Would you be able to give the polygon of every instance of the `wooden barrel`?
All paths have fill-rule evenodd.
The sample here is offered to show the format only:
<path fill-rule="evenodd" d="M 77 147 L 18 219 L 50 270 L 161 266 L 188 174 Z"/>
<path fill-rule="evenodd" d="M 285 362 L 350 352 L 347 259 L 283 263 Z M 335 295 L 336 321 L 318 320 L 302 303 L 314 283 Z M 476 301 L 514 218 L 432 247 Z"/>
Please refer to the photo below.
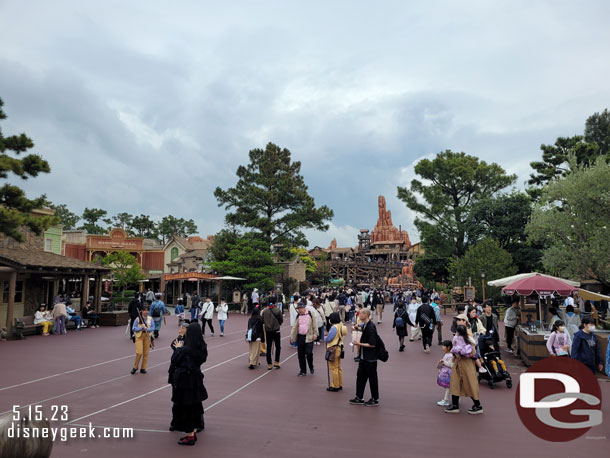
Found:
<path fill-rule="evenodd" d="M 529 366 L 549 356 L 548 349 L 547 351 L 546 343 L 550 334 L 549 332 L 539 333 L 531 333 L 519 326 L 516 333 L 518 338 L 518 354 L 524 363 Z"/>

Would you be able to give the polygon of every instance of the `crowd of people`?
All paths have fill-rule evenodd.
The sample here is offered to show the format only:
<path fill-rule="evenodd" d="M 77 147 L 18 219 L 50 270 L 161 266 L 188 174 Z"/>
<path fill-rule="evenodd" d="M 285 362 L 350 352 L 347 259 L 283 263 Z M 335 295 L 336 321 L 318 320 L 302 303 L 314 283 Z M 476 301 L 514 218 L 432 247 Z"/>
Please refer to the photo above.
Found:
<path fill-rule="evenodd" d="M 384 308 L 392 306 L 391 326 L 397 337 L 397 350 L 402 353 L 406 347 L 406 337 L 412 342 L 419 340 L 425 354 L 431 353 L 435 332 L 443 356 L 436 362 L 438 386 L 442 389 L 442 398 L 437 403 L 448 414 L 460 413 L 460 397 L 470 397 L 473 403 L 468 414 L 480 414 L 484 412 L 479 397 L 479 380 L 506 380 L 509 387 L 511 379 L 501 355 L 499 317 L 490 302 L 473 301 L 457 306 L 448 331 L 452 337 L 443 340 L 442 297 L 435 291 L 422 288 L 400 290 L 374 289 L 327 288 L 308 290 L 304 295 L 294 294 L 288 298 L 276 292 L 262 293 L 255 289 L 249 294 L 244 294 L 239 312 L 249 316 L 245 338 L 248 345 L 248 368 L 255 371 L 260 365 L 260 356 L 266 357 L 268 371 L 280 369 L 282 330 L 285 316 L 289 321 L 289 340 L 298 357 L 298 378 L 315 374 L 313 346 L 325 344 L 325 359 L 329 374 L 327 392 L 343 391 L 342 361 L 346 356 L 345 339 L 351 331 L 350 349 L 357 364 L 355 396 L 348 403 L 355 405 L 378 406 L 380 401 L 378 371 L 378 361 L 387 361 L 388 353 L 377 329 L 383 322 Z M 222 297 L 216 307 L 210 297 L 201 298 L 195 293 L 177 301 L 175 312 L 179 318 L 178 336 L 170 342 L 173 352 L 168 380 L 172 387 L 173 414 L 170 429 L 187 433 L 178 443 L 184 445 L 195 445 L 198 432 L 204 429 L 203 402 L 207 397 L 201 366 L 207 360 L 206 327 L 215 336 L 214 319 L 215 313 L 222 338 L 229 317 L 227 301 Z M 594 324 L 589 317 L 579 317 L 570 303 L 562 310 L 555 306 L 549 310 L 551 333 L 547 342 L 549 354 L 555 357 L 573 357 L 594 371 L 603 369 L 600 350 L 595 341 Z M 128 307 L 130 337 L 136 345 L 136 355 L 131 374 L 146 374 L 149 353 L 159 335 L 166 316 L 171 314 L 160 293 L 149 291 L 135 294 Z M 65 333 L 66 320 L 74 321 L 78 330 L 82 325 L 82 320 L 87 319 L 90 327 L 96 327 L 98 317 L 88 302 L 82 309 L 82 317 L 75 313 L 69 298 L 58 296 L 52 310 L 48 311 L 44 305 L 36 312 L 35 323 L 43 326 L 43 335 Z M 506 352 L 512 354 L 515 330 L 520 320 L 519 301 L 516 297 L 504 313 Z M 369 399 L 365 400 L 366 385 L 371 393 Z"/>
<path fill-rule="evenodd" d="M 41 326 L 43 337 L 52 334 L 58 335 L 67 333 L 66 325 L 68 321 L 74 322 L 77 330 L 82 329 L 85 325 L 90 328 L 95 328 L 99 327 L 98 322 L 99 316 L 92 307 L 91 302 L 87 301 L 85 305 L 81 308 L 81 315 L 72 307 L 72 295 L 66 295 L 59 293 L 54 299 L 54 304 L 52 308 L 47 308 L 46 304 L 41 304 L 35 313 L 33 323 L 37 325 Z"/>

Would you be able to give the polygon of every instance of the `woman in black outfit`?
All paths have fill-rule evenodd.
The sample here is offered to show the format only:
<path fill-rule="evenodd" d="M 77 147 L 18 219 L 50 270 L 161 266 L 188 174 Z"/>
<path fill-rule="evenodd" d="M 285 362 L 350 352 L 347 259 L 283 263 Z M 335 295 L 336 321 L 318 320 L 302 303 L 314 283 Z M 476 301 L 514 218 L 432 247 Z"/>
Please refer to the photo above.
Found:
<path fill-rule="evenodd" d="M 397 305 L 393 322 L 393 326 L 396 330 L 396 333 L 399 339 L 399 345 L 400 343 L 399 351 L 403 352 L 405 347 L 404 343 L 404 339 L 408 334 L 407 329 L 407 325 L 414 326 L 409 317 L 408 313 L 406 312 L 404 303 L 401 299 Z M 401 319 L 397 321 L 398 317 Z"/>
<path fill-rule="evenodd" d="M 172 356 L 169 371 L 169 378 L 168 382 L 172 384 L 172 420 L 170 429 L 182 431 L 188 434 L 177 442 L 181 445 L 194 445 L 197 440 L 196 431 L 204 429 L 203 412 L 202 402 L 207 399 L 208 395 L 203 383 L 203 375 L 200 367 L 207 360 L 207 346 L 203 338 L 201 326 L 197 323 L 190 323 L 187 329 L 183 347 L 176 348 Z"/>

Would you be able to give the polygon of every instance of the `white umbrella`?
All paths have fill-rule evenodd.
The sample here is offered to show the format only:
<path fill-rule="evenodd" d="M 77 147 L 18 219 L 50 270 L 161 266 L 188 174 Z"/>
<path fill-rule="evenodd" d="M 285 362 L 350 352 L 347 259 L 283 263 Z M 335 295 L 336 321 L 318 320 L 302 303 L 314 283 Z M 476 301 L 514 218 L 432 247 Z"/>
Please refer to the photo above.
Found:
<path fill-rule="evenodd" d="M 573 281 L 549 275 L 544 274 L 540 274 L 536 272 L 532 272 L 530 273 L 524 273 L 487 282 L 488 286 L 502 287 L 506 286 L 515 281 L 533 276 L 538 275 L 562 281 L 567 284 L 571 286 L 580 287 L 580 282 Z"/>

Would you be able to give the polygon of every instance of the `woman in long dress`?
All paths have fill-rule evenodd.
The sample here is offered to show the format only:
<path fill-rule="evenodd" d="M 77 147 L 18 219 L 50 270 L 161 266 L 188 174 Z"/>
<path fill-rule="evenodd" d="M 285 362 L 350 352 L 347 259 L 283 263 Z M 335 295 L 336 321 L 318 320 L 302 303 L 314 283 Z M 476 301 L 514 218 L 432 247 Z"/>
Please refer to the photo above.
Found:
<path fill-rule="evenodd" d="M 179 439 L 178 444 L 183 445 L 194 445 L 197 440 L 196 431 L 204 429 L 203 412 L 203 401 L 207 399 L 208 395 L 203 383 L 203 374 L 200 367 L 207 360 L 207 346 L 203 338 L 201 326 L 197 322 L 189 324 L 187 330 L 183 347 L 176 348 L 172 356 L 169 371 L 169 381 L 172 385 L 172 416 L 171 429 L 185 432 L 186 436 Z"/>

